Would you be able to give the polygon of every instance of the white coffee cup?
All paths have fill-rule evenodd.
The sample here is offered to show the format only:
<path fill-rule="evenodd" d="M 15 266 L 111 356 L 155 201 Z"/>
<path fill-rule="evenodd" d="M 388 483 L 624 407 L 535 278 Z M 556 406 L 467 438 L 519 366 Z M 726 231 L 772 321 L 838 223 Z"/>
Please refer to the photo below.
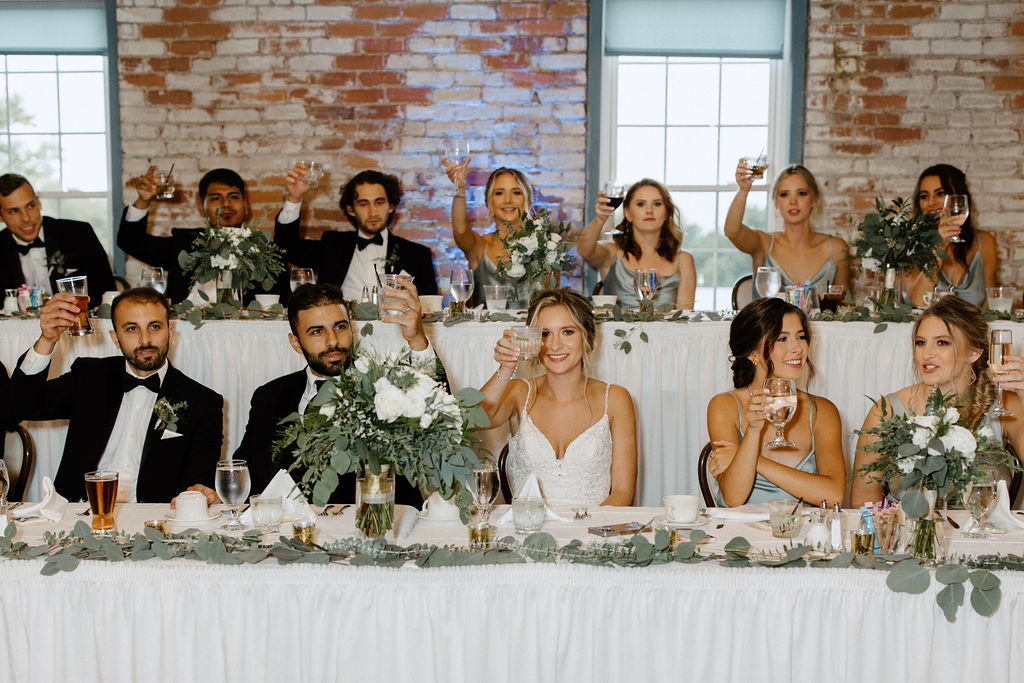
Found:
<path fill-rule="evenodd" d="M 591 298 L 594 306 L 611 306 L 617 303 L 617 295 L 593 295 Z"/>
<path fill-rule="evenodd" d="M 256 294 L 255 297 L 256 300 L 265 311 L 273 305 L 278 304 L 280 300 L 280 295 L 274 294 Z"/>
<path fill-rule="evenodd" d="M 678 495 L 669 495 L 663 496 L 663 501 L 665 512 L 666 520 L 673 523 L 688 523 L 696 521 L 698 514 L 699 501 L 697 496 L 691 495 L 680 494 Z"/>
<path fill-rule="evenodd" d="M 434 491 L 424 503 L 423 508 L 424 513 L 427 519 L 434 521 L 451 521 L 458 520 L 460 516 L 459 508 L 453 502 L 443 499 L 438 491 Z"/>
<path fill-rule="evenodd" d="M 421 309 L 421 313 L 434 313 L 442 311 L 443 295 L 420 295 L 419 297 Z"/>
<path fill-rule="evenodd" d="M 206 496 L 202 493 L 197 491 L 184 491 L 177 496 L 175 504 L 175 519 L 179 521 L 203 521 L 208 517 L 207 502 Z"/>

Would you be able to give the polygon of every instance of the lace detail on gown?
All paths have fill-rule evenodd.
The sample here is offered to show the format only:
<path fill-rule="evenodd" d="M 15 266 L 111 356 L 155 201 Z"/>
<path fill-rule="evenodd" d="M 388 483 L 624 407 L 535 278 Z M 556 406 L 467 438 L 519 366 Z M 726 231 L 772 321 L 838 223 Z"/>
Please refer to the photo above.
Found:
<path fill-rule="evenodd" d="M 598 505 L 608 497 L 611 485 L 612 441 L 607 410 L 609 384 L 606 389 L 604 414 L 600 419 L 581 433 L 568 445 L 562 458 L 558 459 L 550 442 L 532 421 L 527 410 L 533 385 L 529 381 L 527 398 L 521 413 L 519 430 L 509 439 L 509 451 L 506 468 L 514 494 L 531 472 L 536 474 L 542 491 L 549 503 Z"/>

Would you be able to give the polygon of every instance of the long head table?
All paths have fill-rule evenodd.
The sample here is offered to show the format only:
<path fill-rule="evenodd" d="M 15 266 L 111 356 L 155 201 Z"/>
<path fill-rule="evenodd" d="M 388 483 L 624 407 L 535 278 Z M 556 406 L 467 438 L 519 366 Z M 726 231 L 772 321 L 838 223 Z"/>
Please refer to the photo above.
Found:
<path fill-rule="evenodd" d="M 591 371 L 596 378 L 625 386 L 632 394 L 637 412 L 640 463 L 636 501 L 647 506 L 660 504 L 663 493 L 698 493 L 695 460 L 707 439 L 706 406 L 714 394 L 731 388 L 727 322 L 649 323 L 638 326 L 621 323 L 601 323 Z M 226 450 L 233 451 L 242 438 L 252 392 L 268 380 L 303 367 L 304 361 L 288 344 L 286 321 L 211 321 L 197 329 L 179 320 L 170 356 L 175 367 L 225 396 Z M 889 324 L 886 330 L 877 334 L 873 323 L 818 323 L 814 323 L 811 356 L 818 373 L 806 384 L 810 392 L 827 397 L 838 406 L 846 433 L 860 426 L 870 406 L 869 399 L 912 383 L 910 324 Z M 427 325 L 427 333 L 446 368 L 453 388 L 480 387 L 494 371 L 493 347 L 505 323 L 466 323 L 448 327 L 441 324 Z M 106 356 L 117 352 L 106 333 L 110 321 L 97 321 L 98 333 L 81 339 L 62 338 L 51 372 L 52 376 L 67 369 L 77 356 Z M 19 357 L 38 337 L 38 322 L 30 320 L 0 321 L 0 359 L 11 370 Z M 30 427 L 41 454 L 30 491 L 36 496 L 41 475 L 54 473 L 63 447 L 64 427 L 34 424 Z M 386 348 L 401 343 L 396 326 L 375 322 L 363 342 Z M 616 347 L 618 329 L 626 332 L 633 347 L 629 354 Z M 847 460 L 852 463 L 855 438 L 850 434 L 845 447 Z M 1024 324 L 1004 323 L 1024 338 Z M 641 331 L 647 332 L 648 342 L 640 340 Z"/>

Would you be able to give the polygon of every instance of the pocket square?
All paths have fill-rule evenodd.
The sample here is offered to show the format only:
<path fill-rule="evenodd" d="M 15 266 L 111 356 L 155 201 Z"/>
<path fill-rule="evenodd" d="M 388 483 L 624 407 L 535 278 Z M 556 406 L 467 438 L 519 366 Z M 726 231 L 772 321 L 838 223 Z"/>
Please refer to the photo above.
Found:
<path fill-rule="evenodd" d="M 161 437 L 160 436 L 161 440 L 175 438 L 183 436 L 182 434 L 174 431 L 168 430 L 163 430 Z"/>

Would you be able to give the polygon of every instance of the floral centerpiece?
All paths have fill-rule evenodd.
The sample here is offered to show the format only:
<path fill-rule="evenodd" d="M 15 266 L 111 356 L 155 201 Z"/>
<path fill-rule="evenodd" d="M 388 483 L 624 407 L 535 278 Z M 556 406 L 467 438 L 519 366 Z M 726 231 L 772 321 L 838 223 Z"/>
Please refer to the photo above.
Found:
<path fill-rule="evenodd" d="M 876 198 L 876 212 L 867 215 L 860 225 L 852 244 L 865 269 L 874 270 L 885 269 L 885 289 L 879 303 L 893 307 L 899 302 L 896 274 L 918 269 L 929 277 L 934 277 L 938 268 L 937 255 L 944 257 L 944 253 L 939 246 L 941 238 L 936 228 L 938 217 L 937 213 L 924 213 L 914 216 L 912 202 L 908 199 L 897 198 L 887 204 L 882 198 Z"/>
<path fill-rule="evenodd" d="M 528 299 L 532 290 L 548 285 L 553 287 L 555 282 L 547 282 L 553 273 L 570 272 L 576 267 L 576 260 L 568 253 L 573 241 L 570 234 L 572 227 L 570 223 L 553 222 L 547 210 L 541 209 L 533 219 L 523 212 L 521 226 L 517 229 L 510 228 L 502 239 L 507 255 L 496 264 L 498 275 L 525 284 Z M 520 299 L 524 298 L 521 291 Z"/>
<path fill-rule="evenodd" d="M 368 348 L 338 377 L 327 381 L 310 403 L 305 415 L 293 414 L 281 423 L 287 426 L 281 439 L 275 443 L 275 454 L 291 448 L 296 456 L 289 469 L 302 471 L 300 486 L 319 505 L 325 504 L 338 485 L 340 475 L 351 472 L 377 483 L 369 484 L 365 494 L 378 497 L 359 501 L 356 526 L 369 536 L 380 536 L 390 528 L 394 503 L 393 486 L 387 501 L 387 487 L 378 479 L 382 473 L 404 476 L 415 488 L 437 490 L 443 498 L 453 498 L 467 520 L 471 495 L 463 485 L 481 463 L 473 448 L 480 442 L 474 435 L 477 427 L 489 425 L 485 411 L 478 405 L 484 396 L 476 389 L 464 388 L 453 397 L 435 377 L 435 363 L 415 360 L 408 349 L 383 356 Z"/>
<path fill-rule="evenodd" d="M 862 448 L 867 452 L 880 454 L 878 459 L 858 469 L 884 485 L 890 481 L 902 479 L 901 505 L 906 516 L 916 520 L 908 549 L 911 554 L 929 560 L 936 559 L 936 521 L 943 522 L 945 501 L 963 494 L 970 483 L 980 480 L 980 471 L 982 467 L 1003 466 L 1012 470 L 1017 467 L 989 427 L 983 424 L 973 431 L 959 424 L 962 415 L 951 399 L 936 388 L 928 398 L 925 415 L 896 415 L 883 397 L 878 401 L 882 417 L 878 426 L 855 432 L 861 435 L 871 435 L 878 438 Z"/>
<path fill-rule="evenodd" d="M 208 221 L 193 242 L 189 252 L 182 251 L 177 258 L 184 274 L 189 277 L 193 286 L 217 280 L 219 290 L 229 289 L 240 305 L 243 292 L 253 288 L 258 282 L 266 292 L 273 287 L 275 279 L 284 269 L 282 248 L 271 242 L 259 227 L 260 220 L 237 227 L 220 227 L 219 222 L 219 207 L 215 224 Z M 230 284 L 222 285 L 229 278 Z M 200 296 L 207 296 L 200 289 Z"/>

